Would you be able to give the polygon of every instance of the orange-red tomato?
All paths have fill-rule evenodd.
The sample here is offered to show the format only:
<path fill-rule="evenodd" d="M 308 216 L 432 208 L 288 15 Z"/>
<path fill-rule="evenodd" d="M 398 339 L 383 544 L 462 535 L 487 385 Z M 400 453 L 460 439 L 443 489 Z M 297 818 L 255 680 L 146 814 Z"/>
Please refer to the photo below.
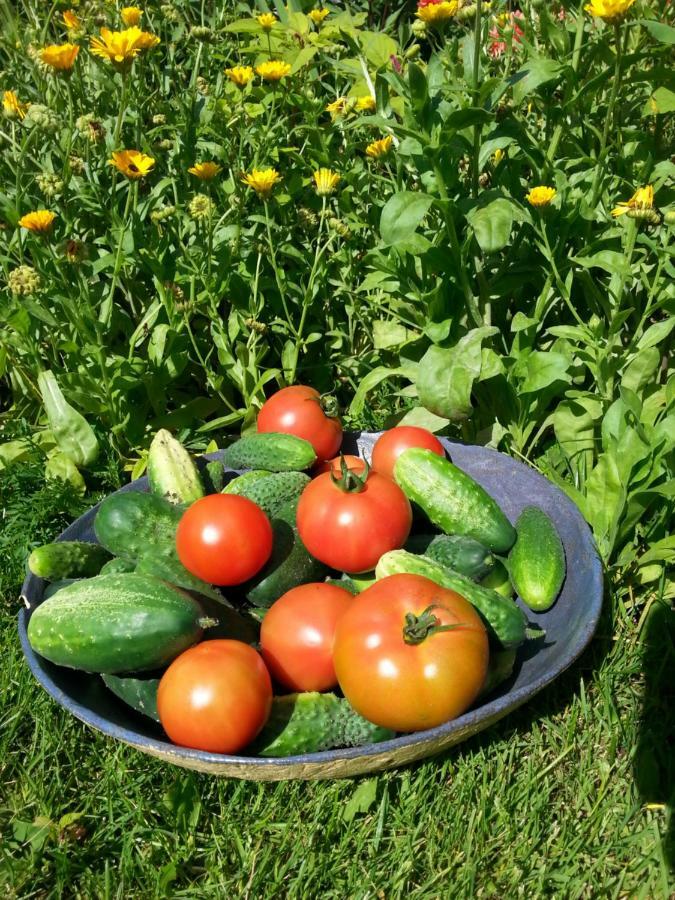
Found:
<path fill-rule="evenodd" d="M 310 442 L 314 448 L 319 461 L 329 459 L 335 455 L 339 449 L 342 439 L 342 427 L 338 417 L 327 417 L 321 405 L 321 396 L 317 390 L 309 386 L 295 385 L 280 390 L 270 397 L 264 404 L 258 416 L 257 427 L 259 432 L 273 432 L 293 434 Z"/>
<path fill-rule="evenodd" d="M 272 701 L 272 687 L 269 673 L 260 655 L 250 646 L 242 642 L 231 640 L 207 640 L 185 651 L 173 661 L 160 680 L 157 697 L 157 706 L 161 723 L 171 741 L 182 746 L 217 753 L 236 753 L 255 738 L 269 717 Z"/>
<path fill-rule="evenodd" d="M 188 571 L 207 582 L 218 585 L 238 585 L 254 576 L 268 560 L 272 550 L 273 534 L 270 522 L 263 510 L 250 500 L 242 496 L 226 494 L 213 494 L 197 500 L 185 512 L 179 522 L 176 534 L 176 546 L 179 559 Z"/>
<path fill-rule="evenodd" d="M 366 463 L 364 459 L 355 455 L 348 454 L 344 454 L 343 457 L 338 456 L 330 460 L 326 460 L 316 464 L 312 470 L 314 476 L 332 471 L 334 475 L 339 477 L 342 472 L 341 459 L 343 458 L 348 469 L 359 474 L 365 471 Z"/>
<path fill-rule="evenodd" d="M 326 691 L 336 686 L 337 682 L 333 660 L 333 645 L 336 626 L 353 601 L 353 597 L 347 590 L 328 583 L 308 583 L 289 590 L 276 601 L 266 613 L 261 626 L 260 641 L 262 656 L 273 678 L 280 684 L 293 691 Z"/>
<path fill-rule="evenodd" d="M 412 447 L 418 447 L 431 450 L 441 456 L 445 456 L 445 450 L 439 440 L 430 432 L 423 428 L 415 426 L 397 426 L 383 433 L 376 442 L 373 448 L 371 465 L 373 470 L 392 479 L 394 465 L 399 456 L 406 450 Z"/>
<path fill-rule="evenodd" d="M 485 680 L 488 661 L 488 638 L 482 620 L 468 601 L 453 591 L 442 588 L 427 578 L 415 575 L 396 574 L 382 579 L 359 595 L 338 623 L 334 646 L 334 663 L 340 687 L 352 706 L 363 716 L 379 726 L 403 732 L 417 731 L 437 726 L 463 713 L 476 698 Z M 454 626 L 449 630 L 437 630 L 439 626 Z"/>

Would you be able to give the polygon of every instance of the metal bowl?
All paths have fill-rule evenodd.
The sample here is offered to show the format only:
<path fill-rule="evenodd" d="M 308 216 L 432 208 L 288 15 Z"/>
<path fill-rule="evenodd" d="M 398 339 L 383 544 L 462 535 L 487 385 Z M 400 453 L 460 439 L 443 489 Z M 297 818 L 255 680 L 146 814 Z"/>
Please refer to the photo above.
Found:
<path fill-rule="evenodd" d="M 524 506 L 534 504 L 546 511 L 555 523 L 563 543 L 567 561 L 567 574 L 561 595 L 550 610 L 538 615 L 526 609 L 529 620 L 545 628 L 546 637 L 520 647 L 514 675 L 483 702 L 459 717 L 439 727 L 400 737 L 378 744 L 275 759 L 217 754 L 182 748 L 168 742 L 159 726 L 132 711 L 107 691 L 98 676 L 55 666 L 33 652 L 25 634 L 29 616 L 42 600 L 45 582 L 29 574 L 22 589 L 27 608 L 19 613 L 19 634 L 27 662 L 38 681 L 57 702 L 91 727 L 144 752 L 180 766 L 224 776 L 255 780 L 312 779 L 338 778 L 387 769 L 436 754 L 491 725 L 541 691 L 574 662 L 588 644 L 596 628 L 602 605 L 602 569 L 590 530 L 576 507 L 560 490 L 534 470 L 508 456 L 477 446 L 466 446 L 442 439 L 451 460 L 492 493 L 510 520 L 514 521 Z M 59 539 L 95 540 L 92 524 L 98 507 L 94 507 L 68 527 Z M 346 434 L 343 450 L 369 458 L 377 433 Z M 140 478 L 121 490 L 147 491 L 147 478 Z"/>

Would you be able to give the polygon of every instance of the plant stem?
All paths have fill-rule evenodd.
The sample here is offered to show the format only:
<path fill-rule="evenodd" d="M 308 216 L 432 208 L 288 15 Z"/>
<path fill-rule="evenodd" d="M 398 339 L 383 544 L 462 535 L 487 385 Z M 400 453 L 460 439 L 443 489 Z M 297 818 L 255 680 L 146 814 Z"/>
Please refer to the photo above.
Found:
<path fill-rule="evenodd" d="M 567 288 L 558 270 L 555 260 L 553 252 L 550 245 L 544 221 L 541 221 L 539 230 L 546 248 L 548 257 L 558 289 L 564 301 L 578 324 L 585 328 L 587 326 L 579 315 L 569 296 Z"/>
<path fill-rule="evenodd" d="M 476 0 L 476 9 L 474 43 L 474 50 L 472 84 L 473 94 L 472 102 L 474 107 L 478 107 L 480 96 L 479 78 L 480 74 L 480 56 L 482 48 L 482 21 L 481 17 L 482 7 L 482 0 Z M 479 183 L 479 162 L 482 128 L 482 124 L 478 123 L 474 126 L 472 192 L 474 197 L 478 195 Z"/>
<path fill-rule="evenodd" d="M 113 269 L 113 275 L 108 295 L 101 307 L 99 314 L 99 321 L 103 323 L 107 328 L 111 323 L 114 294 L 118 280 L 119 272 L 121 268 L 121 260 L 122 248 L 126 232 L 128 216 L 131 208 L 132 198 L 135 192 L 130 184 L 127 189 L 127 197 L 122 221 L 120 234 L 117 246 Z"/>
<path fill-rule="evenodd" d="M 572 60 L 571 67 L 574 74 L 578 71 L 584 32 L 584 7 L 587 0 L 581 0 L 577 13 L 577 27 L 574 46 L 572 54 Z M 563 133 L 564 127 L 564 123 L 560 122 L 555 128 L 546 155 L 546 160 L 549 164 L 555 157 L 559 143 Z M 561 108 L 564 112 L 574 85 L 572 78 L 568 82 Z"/>
<path fill-rule="evenodd" d="M 594 208 L 598 201 L 601 188 L 601 182 L 606 153 L 609 131 L 614 119 L 614 110 L 621 78 L 622 50 L 620 25 L 615 21 L 614 26 L 616 52 L 615 59 L 615 66 L 612 87 L 601 140 L 591 192 L 590 208 Z"/>

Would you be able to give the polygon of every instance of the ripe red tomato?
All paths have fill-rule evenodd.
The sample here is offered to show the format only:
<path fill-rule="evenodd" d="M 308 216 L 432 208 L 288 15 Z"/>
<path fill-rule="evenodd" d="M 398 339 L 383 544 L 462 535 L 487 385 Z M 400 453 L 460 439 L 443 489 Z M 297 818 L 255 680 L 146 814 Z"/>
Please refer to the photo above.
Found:
<path fill-rule="evenodd" d="M 270 676 L 261 657 L 251 646 L 239 641 L 218 639 L 205 641 L 185 651 L 173 661 L 160 680 L 157 697 L 157 705 L 161 723 L 171 741 L 182 746 L 218 753 L 235 753 L 252 741 L 263 727 L 270 713 L 272 701 L 272 688 Z"/>
<path fill-rule="evenodd" d="M 270 522 L 263 510 L 250 500 L 239 495 L 213 494 L 198 500 L 187 509 L 180 520 L 176 535 L 176 544 L 179 559 L 188 571 L 207 582 L 218 585 L 235 585 L 243 583 L 257 573 L 269 559 L 272 550 L 273 534 Z"/>
<path fill-rule="evenodd" d="M 272 605 L 263 618 L 260 636 L 261 653 L 270 673 L 277 682 L 293 691 L 326 691 L 336 686 L 337 680 L 333 663 L 333 645 L 335 630 L 339 620 L 352 603 L 354 597 L 345 589 L 326 583 L 308 583 L 289 590 Z"/>
<path fill-rule="evenodd" d="M 270 397 L 264 404 L 258 416 L 257 425 L 258 432 L 275 432 L 292 434 L 311 442 L 319 461 L 329 459 L 337 453 L 342 440 L 342 427 L 338 418 L 327 416 L 321 405 L 321 396 L 317 390 L 309 386 L 295 385 L 280 390 Z"/>
<path fill-rule="evenodd" d="M 424 428 L 413 426 L 398 426 L 383 433 L 376 442 L 373 448 L 371 465 L 374 471 L 393 479 L 393 471 L 396 460 L 406 449 L 417 447 L 431 450 L 441 456 L 445 456 L 445 451 L 439 440 L 430 432 Z"/>
<path fill-rule="evenodd" d="M 421 576 L 397 574 L 382 579 L 359 595 L 338 623 L 334 647 L 334 661 L 340 687 L 352 706 L 363 716 L 379 726 L 403 732 L 417 731 L 437 726 L 463 713 L 476 698 L 485 680 L 488 661 L 488 640 L 485 627 L 477 612 L 463 597 Z M 439 626 L 456 625 L 452 630 L 433 630 Z"/>
<path fill-rule="evenodd" d="M 359 480 L 360 476 L 349 475 L 353 489 L 344 489 L 333 481 L 329 472 L 318 476 L 306 486 L 300 498 L 297 511 L 297 527 L 301 540 L 311 555 L 333 568 L 350 573 L 358 573 L 372 570 L 384 552 L 402 547 L 409 534 L 412 520 L 411 507 L 403 492 L 393 481 L 376 473 L 369 474 L 362 484 Z"/>
<path fill-rule="evenodd" d="M 365 471 L 366 465 L 366 461 L 359 456 L 344 453 L 343 457 L 338 457 L 315 464 L 312 473 L 314 476 L 332 471 L 338 478 L 341 474 L 341 459 L 343 458 L 348 469 L 359 474 Z"/>

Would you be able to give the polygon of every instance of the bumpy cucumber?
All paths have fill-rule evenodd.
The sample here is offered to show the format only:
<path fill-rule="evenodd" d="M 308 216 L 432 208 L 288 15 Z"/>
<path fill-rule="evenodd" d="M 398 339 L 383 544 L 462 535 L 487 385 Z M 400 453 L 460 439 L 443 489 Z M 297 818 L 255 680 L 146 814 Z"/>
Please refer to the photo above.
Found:
<path fill-rule="evenodd" d="M 271 558 L 259 574 L 244 586 L 248 601 L 258 607 L 269 607 L 288 590 L 301 584 L 323 580 L 327 570 L 325 566 L 308 553 L 297 532 L 296 523 L 297 498 L 284 505 L 271 520 L 273 531 L 273 546 Z"/>
<path fill-rule="evenodd" d="M 328 584 L 334 585 L 348 591 L 353 595 L 357 595 L 359 591 L 356 585 L 352 580 L 350 576 L 344 575 L 340 578 L 326 578 L 325 581 Z"/>
<path fill-rule="evenodd" d="M 34 610 L 30 618 L 27 631 L 30 644 L 37 653 L 56 664 L 95 673 L 114 674 L 156 669 L 171 662 L 177 655 L 200 639 L 203 627 L 211 624 L 212 620 L 204 620 L 201 606 L 189 594 L 153 577 L 135 574 L 98 576 L 77 582 L 61 590 Z"/>
<path fill-rule="evenodd" d="M 222 493 L 240 495 L 246 496 L 245 492 L 254 482 L 274 474 L 267 469 L 255 469 L 243 473 L 230 480 L 222 489 Z"/>
<path fill-rule="evenodd" d="M 251 472 L 242 475 L 232 481 L 226 488 L 224 493 L 233 493 L 246 497 L 261 507 L 268 517 L 273 518 L 281 508 L 289 502 L 298 500 L 304 489 L 311 479 L 305 474 L 301 472 L 289 472 L 271 473 L 252 479 L 248 477 L 255 473 Z"/>
<path fill-rule="evenodd" d="M 109 496 L 101 503 L 94 522 L 94 531 L 99 542 L 113 554 L 128 560 L 136 560 L 149 553 L 176 558 L 175 533 L 182 514 L 182 508 L 161 497 L 152 494 L 131 491 Z"/>
<path fill-rule="evenodd" d="M 378 579 L 395 574 L 416 574 L 428 578 L 441 586 L 457 592 L 471 603 L 481 615 L 488 629 L 489 636 L 503 648 L 508 649 L 517 647 L 525 640 L 527 621 L 522 611 L 514 602 L 458 573 L 446 568 L 440 564 L 423 556 L 416 556 L 404 550 L 395 550 L 387 553 L 382 556 L 376 568 L 376 574 Z"/>
<path fill-rule="evenodd" d="M 204 472 L 204 479 L 206 483 L 206 489 L 207 493 L 218 493 L 222 491 L 224 486 L 224 475 L 225 475 L 223 463 L 219 460 L 213 460 L 206 464 Z"/>
<path fill-rule="evenodd" d="M 425 535 L 414 535 L 409 538 L 404 549 L 414 553 L 420 553 L 474 580 L 479 581 L 492 570 L 496 562 L 495 558 L 486 547 L 472 538 L 461 535 Z"/>
<path fill-rule="evenodd" d="M 105 673 L 102 678 L 108 689 L 132 708 L 158 722 L 160 721 L 157 706 L 157 692 L 161 676 L 151 675 L 144 677 L 122 677 Z"/>
<path fill-rule="evenodd" d="M 473 479 L 446 459 L 428 450 L 412 447 L 399 456 L 394 466 L 394 477 L 408 498 L 421 508 L 433 524 L 447 534 L 462 535 L 473 538 L 494 552 L 507 552 L 516 539 L 516 532 L 494 499 Z"/>
<path fill-rule="evenodd" d="M 99 574 L 119 574 L 133 572 L 135 568 L 135 562 L 130 560 L 115 557 L 108 561 L 100 570 Z"/>
<path fill-rule="evenodd" d="M 148 554 L 139 559 L 135 567 L 135 572 L 156 577 L 185 590 L 192 591 L 211 598 L 221 603 L 225 603 L 223 595 L 210 584 L 202 580 L 188 571 L 179 560 L 164 556 L 155 556 Z"/>
<path fill-rule="evenodd" d="M 249 750 L 252 754 L 268 757 L 282 757 L 342 747 L 360 746 L 383 741 L 395 736 L 392 731 L 374 725 L 359 715 L 350 705 L 347 700 L 328 693 L 307 692 L 274 698 L 270 716 L 263 730 Z"/>
<path fill-rule="evenodd" d="M 523 510 L 516 523 L 517 540 L 509 556 L 509 566 L 512 582 L 517 592 L 524 602 L 532 609 L 539 612 L 549 609 L 556 600 L 565 577 L 565 557 L 562 543 L 554 524 L 546 513 L 539 508 L 530 506 Z"/>
<path fill-rule="evenodd" d="M 28 567 L 32 574 L 51 581 L 74 578 L 89 577 L 98 574 L 102 567 L 110 558 L 110 553 L 103 547 L 94 543 L 79 541 L 58 541 L 35 548 L 31 553 L 28 559 Z"/>
<path fill-rule="evenodd" d="M 502 562 L 497 560 L 495 568 L 479 581 L 484 587 L 488 587 L 507 598 L 513 598 L 514 591 L 508 571 Z"/>
<path fill-rule="evenodd" d="M 204 487 L 197 467 L 190 453 L 164 428 L 156 433 L 150 447 L 147 460 L 147 475 L 151 492 L 174 503 L 190 504 L 204 496 Z"/>
<path fill-rule="evenodd" d="M 235 469 L 267 469 L 272 472 L 301 471 L 309 468 L 316 460 L 316 454 L 311 444 L 307 441 L 290 434 L 268 433 L 256 433 L 240 439 L 225 450 L 223 460 L 225 466 Z"/>

